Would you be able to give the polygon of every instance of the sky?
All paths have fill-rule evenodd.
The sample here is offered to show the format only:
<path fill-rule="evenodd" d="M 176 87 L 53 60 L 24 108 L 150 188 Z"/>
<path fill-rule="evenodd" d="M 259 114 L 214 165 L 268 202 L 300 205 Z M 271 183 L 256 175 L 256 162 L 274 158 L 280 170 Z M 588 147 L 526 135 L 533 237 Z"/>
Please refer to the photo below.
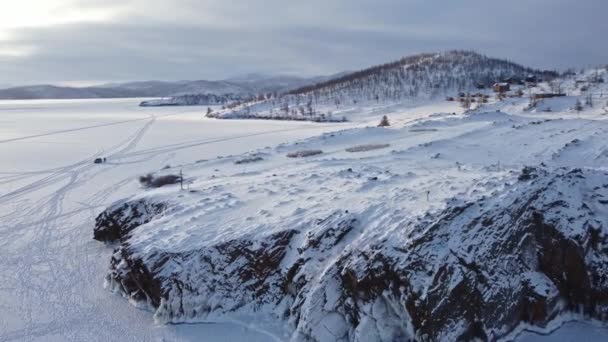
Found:
<path fill-rule="evenodd" d="M 250 73 L 299 75 L 303 76 L 326 75 L 348 70 L 356 70 L 416 53 L 444 51 L 454 49 L 472 49 L 490 56 L 504 58 L 533 67 L 552 69 L 608 64 L 608 0 L 514 0 L 504 1 L 472 0 L 315 0 L 299 1 L 277 0 L 0 0 L 0 86 L 48 83 L 67 85 L 90 85 L 99 83 L 144 80 L 224 79 Z"/>

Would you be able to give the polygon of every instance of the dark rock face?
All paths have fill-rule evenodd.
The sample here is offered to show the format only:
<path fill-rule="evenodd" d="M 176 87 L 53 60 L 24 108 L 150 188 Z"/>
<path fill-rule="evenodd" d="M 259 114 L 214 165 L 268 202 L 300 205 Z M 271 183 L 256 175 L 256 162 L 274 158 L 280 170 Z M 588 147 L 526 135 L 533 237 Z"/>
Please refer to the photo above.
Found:
<path fill-rule="evenodd" d="M 349 296 L 364 303 L 388 290 L 396 293 L 412 318 L 417 337 L 422 340 L 463 339 L 494 340 L 505 335 L 522 322 L 543 326 L 563 312 L 576 312 L 601 320 L 608 318 L 608 250 L 604 247 L 607 217 L 599 199 L 606 197 L 605 184 L 595 182 L 608 179 L 604 174 L 589 183 L 581 169 L 569 173 L 554 175 L 543 175 L 524 192 L 514 191 L 499 202 L 492 198 L 473 205 L 454 216 L 454 210 L 449 211 L 429 226 L 423 225 L 414 230 L 412 242 L 404 252 L 405 256 L 393 255 L 383 246 L 374 251 L 374 257 L 362 253 L 349 262 L 364 271 L 342 270 L 343 280 Z M 416 282 L 426 278 L 432 282 L 427 286 L 418 286 Z M 595 192 L 585 187 L 595 183 Z"/>
<path fill-rule="evenodd" d="M 296 295 L 307 282 L 302 268 L 316 252 L 330 249 L 338 244 L 353 228 L 357 220 L 344 213 L 337 213 L 325 219 L 316 222 L 317 231 L 306 234 L 296 230 L 287 230 L 261 237 L 235 239 L 209 248 L 181 253 L 154 253 L 143 259 L 134 250 L 130 243 L 128 236 L 124 236 L 112 259 L 108 280 L 128 297 L 140 301 L 146 301 L 155 307 L 163 306 L 156 315 L 162 314 L 161 320 L 166 321 L 194 318 L 215 311 L 233 311 L 250 304 L 259 305 L 271 304 L 275 305 L 288 296 Z M 187 302 L 189 298 L 212 295 L 223 297 L 225 301 L 213 304 L 199 305 L 194 308 Z M 286 270 L 280 267 L 289 252 L 296 253 L 298 257 L 291 267 Z M 294 241 L 303 236 L 301 248 L 293 248 Z M 179 268 L 181 272 L 172 272 Z"/>
<path fill-rule="evenodd" d="M 208 284 L 211 291 L 221 287 L 228 293 L 235 295 L 237 291 L 250 294 L 255 298 L 261 298 L 268 293 L 270 285 L 265 282 L 278 272 L 279 264 L 284 256 L 289 242 L 297 231 L 285 231 L 267 237 L 259 246 L 253 246 L 252 242 L 248 240 L 233 241 L 216 246 L 209 250 L 194 251 L 186 254 L 169 253 L 155 254 L 149 257 L 156 262 L 149 265 L 132 253 L 128 242 L 123 242 L 116 251 L 111 262 L 111 270 L 108 276 L 128 297 L 140 301 L 147 301 L 155 307 L 160 305 L 162 299 L 168 299 L 172 296 L 179 296 L 198 295 L 199 289 L 194 288 L 175 274 L 170 274 L 166 277 L 160 275 L 166 266 L 185 266 L 192 259 L 202 263 L 204 268 L 208 267 L 210 272 L 218 272 L 237 264 L 242 266 L 232 268 L 231 272 L 235 277 L 236 283 L 216 284 Z M 177 307 L 172 307 L 171 315 L 181 316 L 187 313 L 181 301 Z"/>
<path fill-rule="evenodd" d="M 286 229 L 266 236 L 245 237 L 200 250 L 176 253 L 158 252 L 143 256 L 124 233 L 145 222 L 161 209 L 149 206 L 144 216 L 123 217 L 126 209 L 114 208 L 98 218 L 98 228 L 110 239 L 119 234 L 121 243 L 112 260 L 109 280 L 131 298 L 147 301 L 157 309 L 156 318 L 163 322 L 177 322 L 206 317 L 215 313 L 270 311 L 290 324 L 297 339 L 319 341 L 343 340 L 362 341 L 421 340 L 494 340 L 507 335 L 523 322 L 542 327 L 562 313 L 575 312 L 601 320 L 608 320 L 608 176 L 600 171 L 562 170 L 552 173 L 535 169 L 532 177 L 525 177 L 517 184 L 497 196 L 460 206 L 448 207 L 440 214 L 427 216 L 409 229 L 407 243 L 399 245 L 386 238 L 365 244 L 363 248 L 347 248 L 362 228 L 355 214 L 339 211 L 302 231 Z"/>
<path fill-rule="evenodd" d="M 163 203 L 155 203 L 142 199 L 135 201 L 113 205 L 97 216 L 94 232 L 94 239 L 103 242 L 116 242 L 136 227 L 149 222 L 157 215 L 163 213 L 167 206 Z"/>

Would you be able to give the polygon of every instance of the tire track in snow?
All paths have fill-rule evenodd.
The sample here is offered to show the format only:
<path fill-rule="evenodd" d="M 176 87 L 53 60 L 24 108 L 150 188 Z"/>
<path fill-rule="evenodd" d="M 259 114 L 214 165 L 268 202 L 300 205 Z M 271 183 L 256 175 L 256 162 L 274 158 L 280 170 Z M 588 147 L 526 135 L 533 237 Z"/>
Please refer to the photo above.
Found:
<path fill-rule="evenodd" d="M 75 317 L 85 317 L 88 311 L 78 294 L 78 290 L 71 281 L 85 279 L 80 273 L 90 267 L 86 253 L 82 254 L 77 245 L 71 243 L 75 240 L 81 240 L 82 230 L 88 228 L 82 223 L 73 224 L 72 220 L 64 220 L 71 216 L 64 213 L 64 203 L 70 192 L 79 187 L 112 168 L 96 168 L 96 172 L 89 172 L 96 166 L 88 159 L 61 168 L 41 180 L 35 181 L 15 191 L 0 197 L 2 202 L 16 199 L 51 186 L 61 185 L 58 189 L 37 201 L 21 213 L 15 213 L 6 218 L 9 223 L 5 226 L 13 230 L 4 229 L 3 236 L 5 241 L 15 241 L 21 231 L 27 231 L 28 243 L 17 247 L 13 246 L 9 254 L 4 257 L 12 262 L 5 272 L 15 274 L 13 286 L 0 286 L 0 291 L 10 291 L 12 297 L 19 301 L 21 309 L 18 313 L 24 328 L 4 337 L 0 336 L 0 340 L 27 340 L 48 334 L 56 334 L 66 330 L 68 322 Z M 107 156 L 119 156 L 136 147 L 156 119 L 152 117 L 149 121 L 127 140 L 114 147 Z M 113 191 L 132 179 L 124 179 L 118 183 L 100 190 L 89 199 L 87 210 L 109 197 Z M 41 313 L 39 308 L 31 303 L 45 303 L 45 309 L 53 308 L 51 322 L 41 323 L 36 320 Z M 30 218 L 39 218 L 31 223 Z M 97 152 L 93 157 L 101 155 Z"/>
<path fill-rule="evenodd" d="M 72 193 L 79 188 L 92 184 L 96 178 L 111 170 L 115 170 L 120 165 L 94 165 L 91 160 L 104 154 L 97 152 L 88 158 L 63 167 L 48 170 L 45 176 L 0 197 L 0 204 L 24 201 L 25 209 L 3 217 L 0 233 L 7 242 L 16 238 L 19 242 L 17 246 L 6 243 L 1 254 L 10 266 L 3 271 L 16 276 L 10 279 L 0 279 L 0 307 L 4 307 L 1 297 L 6 293 L 19 302 L 5 307 L 22 308 L 15 313 L 23 323 L 19 329 L 9 332 L 3 330 L 0 322 L 0 340 L 34 340 L 40 337 L 54 335 L 66 340 L 78 340 L 72 326 L 83 327 L 91 324 L 85 321 L 92 309 L 91 294 L 100 290 L 101 267 L 99 261 L 89 260 L 100 256 L 99 247 L 90 240 L 92 219 L 97 207 L 102 204 L 124 185 L 134 181 L 133 174 L 111 185 L 105 186 L 86 198 L 81 208 L 65 210 Z M 213 139 L 173 144 L 136 152 L 131 152 L 136 148 L 157 118 L 152 117 L 129 138 L 110 149 L 105 155 L 113 160 L 137 157 L 142 162 L 178 150 L 232 140 L 291 131 L 329 126 L 298 127 Z M 131 333 L 126 325 L 115 322 L 112 315 L 98 317 L 92 330 L 112 329 L 115 336 L 127 336 Z M 51 191 L 53 192 L 33 202 L 28 201 L 38 191 Z M 43 174 L 45 170 L 27 175 L 34 177 Z M 88 210 L 92 215 L 85 215 Z"/>
<path fill-rule="evenodd" d="M 92 167 L 92 161 L 96 158 L 100 157 L 105 154 L 98 152 L 89 157 L 66 167 L 53 169 L 54 171 L 49 175 L 6 194 L 0 196 L 0 204 L 10 201 L 18 197 L 43 188 L 47 186 L 56 184 L 60 181 L 68 176 L 70 172 L 82 172 Z M 123 154 L 132 149 L 137 145 L 154 122 L 157 119 L 153 116 L 144 126 L 143 128 L 139 129 L 135 135 L 127 139 L 127 141 L 119 144 L 118 147 L 113 147 L 107 156 L 112 157 L 119 157 Z"/>
<path fill-rule="evenodd" d="M 127 120 L 115 121 L 107 123 L 95 125 L 85 126 L 69 129 L 55 131 L 36 134 L 8 139 L 0 140 L 0 144 L 4 143 L 8 143 L 32 139 L 50 136 L 67 133 L 76 132 L 98 128 L 102 128 L 126 124 L 136 122 L 142 121 L 149 120 L 149 117 L 141 117 L 143 118 L 131 119 Z M 196 111 L 193 110 L 186 110 L 173 113 L 156 116 L 154 117 L 167 117 L 179 115 L 188 113 Z"/>

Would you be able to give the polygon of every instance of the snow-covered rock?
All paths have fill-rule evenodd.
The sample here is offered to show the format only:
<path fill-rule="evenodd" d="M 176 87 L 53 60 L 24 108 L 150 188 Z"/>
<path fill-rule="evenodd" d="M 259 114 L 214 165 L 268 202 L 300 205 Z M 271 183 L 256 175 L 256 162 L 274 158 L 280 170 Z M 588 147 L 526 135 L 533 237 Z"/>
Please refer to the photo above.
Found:
<path fill-rule="evenodd" d="M 153 202 L 148 199 L 139 199 L 127 203 L 119 202 L 109 207 L 96 218 L 96 226 L 94 232 L 94 239 L 101 241 L 113 242 L 118 240 L 135 228 L 150 221 L 156 216 L 164 212 L 167 206 L 165 202 Z"/>
<path fill-rule="evenodd" d="M 108 280 L 133 300 L 146 300 L 156 308 L 156 318 L 162 322 L 194 321 L 218 314 L 268 312 L 290 323 L 296 339 L 374 341 L 409 339 L 445 340 L 481 338 L 493 340 L 505 336 L 523 323 L 543 326 L 565 312 L 577 312 L 603 321 L 608 313 L 608 174 L 603 171 L 572 169 L 545 170 L 527 169 L 519 182 L 493 196 L 465 203 L 454 198 L 443 211 L 424 216 L 415 222 L 403 222 L 405 238 L 393 239 L 388 236 L 378 238 L 359 250 L 345 249 L 343 243 L 357 237 L 356 231 L 362 229 L 361 213 L 341 210 L 299 227 L 285 227 L 269 234 L 247 235 L 198 249 L 175 251 L 147 246 L 129 233 L 137 223 L 144 224 L 155 219 L 158 210 L 124 209 L 148 207 L 139 200 L 111 207 L 97 219 L 98 228 L 118 223 L 120 244 L 113 258 Z M 134 221 L 123 220 L 129 211 Z"/>

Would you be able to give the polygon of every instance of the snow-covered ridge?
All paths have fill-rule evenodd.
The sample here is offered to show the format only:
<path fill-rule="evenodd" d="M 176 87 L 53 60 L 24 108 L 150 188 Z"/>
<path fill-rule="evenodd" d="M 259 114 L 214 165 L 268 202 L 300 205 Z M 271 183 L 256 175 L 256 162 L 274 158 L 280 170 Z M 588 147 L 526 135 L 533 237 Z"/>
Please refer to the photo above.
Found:
<path fill-rule="evenodd" d="M 521 324 L 543 326 L 561 314 L 575 311 L 604 321 L 606 316 L 606 234 L 608 195 L 607 173 L 602 167 L 608 160 L 604 140 L 608 127 L 604 121 L 556 117 L 550 120 L 491 111 L 462 115 L 442 114 L 430 115 L 397 128 L 355 128 L 272 148 L 244 156 L 231 156 L 183 167 L 185 173 L 196 178 L 187 191 L 169 187 L 144 192 L 107 209 L 97 222 L 96 233 L 102 240 L 118 242 L 107 278 L 111 288 L 132 299 L 150 303 L 159 322 L 192 322 L 228 320 L 233 317 L 270 318 L 286 321 L 287 339 L 326 341 L 344 340 L 369 341 L 416 339 L 420 340 L 495 339 L 516 331 Z M 306 158 L 290 159 L 287 154 L 310 149 L 322 152 Z M 118 237 L 104 238 L 117 222 L 127 222 Z M 389 148 L 347 152 L 358 145 L 385 146 Z M 128 212 L 137 212 L 135 228 L 129 225 Z M 148 208 L 163 202 L 162 210 L 141 210 L 143 201 Z M 572 156 L 585 154 L 584 161 Z M 545 167 L 523 168 L 544 163 Z"/>
<path fill-rule="evenodd" d="M 457 50 L 441 53 L 428 53 L 405 57 L 397 61 L 373 67 L 318 84 L 304 87 L 288 92 L 293 95 L 324 94 L 352 92 L 358 88 L 366 91 L 368 100 L 383 98 L 426 95 L 457 89 L 464 91 L 475 89 L 479 86 L 491 87 L 495 82 L 515 77 L 521 80 L 530 75 L 536 76 L 541 79 L 558 77 L 558 73 L 529 68 L 506 60 L 488 57 L 472 51 L 462 51 Z"/>

